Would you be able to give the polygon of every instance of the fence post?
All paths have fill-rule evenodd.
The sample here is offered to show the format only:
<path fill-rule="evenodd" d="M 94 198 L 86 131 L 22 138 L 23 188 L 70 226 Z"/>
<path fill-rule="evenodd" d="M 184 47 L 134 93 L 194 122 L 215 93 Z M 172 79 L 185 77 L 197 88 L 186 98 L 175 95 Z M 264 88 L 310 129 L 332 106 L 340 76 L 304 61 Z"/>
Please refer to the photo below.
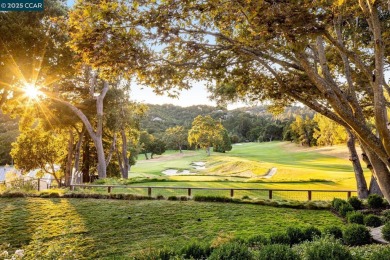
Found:
<path fill-rule="evenodd" d="M 270 190 L 269 191 L 269 199 L 272 200 L 273 195 L 272 192 L 274 191 Z"/>
<path fill-rule="evenodd" d="M 234 195 L 234 189 L 231 189 L 230 191 L 230 195 L 233 199 Z"/>
<path fill-rule="evenodd" d="M 112 187 L 110 186 L 108 186 L 108 193 L 111 193 Z"/>
<path fill-rule="evenodd" d="M 151 197 L 152 193 L 152 188 L 150 187 L 148 187 L 148 196 Z"/>
<path fill-rule="evenodd" d="M 191 197 L 191 188 L 188 188 L 188 197 Z"/>
<path fill-rule="evenodd" d="M 40 178 L 38 178 L 38 188 L 37 186 L 39 192 L 40 190 Z"/>
<path fill-rule="evenodd" d="M 351 198 L 351 191 L 348 191 L 347 193 L 347 197 L 348 199 Z"/>
<path fill-rule="evenodd" d="M 312 192 L 310 189 L 308 192 L 308 200 L 311 201 L 312 199 Z"/>

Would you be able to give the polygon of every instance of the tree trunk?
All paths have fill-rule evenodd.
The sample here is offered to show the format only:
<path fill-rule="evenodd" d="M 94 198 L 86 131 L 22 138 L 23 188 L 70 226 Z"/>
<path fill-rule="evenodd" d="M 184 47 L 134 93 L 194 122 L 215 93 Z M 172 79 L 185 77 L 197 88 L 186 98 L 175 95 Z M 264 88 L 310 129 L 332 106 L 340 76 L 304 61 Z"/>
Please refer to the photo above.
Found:
<path fill-rule="evenodd" d="M 179 144 L 179 152 L 182 153 L 183 153 L 182 148 L 181 144 L 180 146 Z"/>
<path fill-rule="evenodd" d="M 116 143 L 117 137 L 116 139 L 116 134 L 115 132 L 113 138 L 109 153 L 108 154 L 106 160 L 106 166 L 108 166 L 112 158 L 112 156 L 114 152 L 116 149 Z"/>
<path fill-rule="evenodd" d="M 106 160 L 102 141 L 102 137 L 100 136 L 95 143 L 97 153 L 98 165 L 97 164 L 98 175 L 99 179 L 103 179 L 106 178 Z"/>
<path fill-rule="evenodd" d="M 374 194 L 375 194 L 379 195 L 383 197 L 383 195 L 381 191 L 377 181 L 373 175 L 371 177 L 369 189 L 369 195 Z"/>
<path fill-rule="evenodd" d="M 73 131 L 70 129 L 69 128 L 69 132 L 68 149 L 67 160 L 65 172 L 65 186 L 69 186 L 71 182 L 72 168 L 72 158 L 73 152 L 74 140 Z"/>
<path fill-rule="evenodd" d="M 145 151 L 145 154 L 144 154 L 147 161 L 149 159 L 147 153 Z"/>
<path fill-rule="evenodd" d="M 381 181 L 377 183 L 380 189 L 387 201 L 390 201 L 390 173 L 387 167 L 379 157 L 376 153 L 372 152 L 368 147 L 362 146 L 365 153 L 366 154 L 365 161 L 368 161 L 369 165 L 368 167 L 372 170 L 374 179 L 376 180 L 380 179 Z M 373 192 L 375 189 L 375 185 L 376 184 L 372 183 L 373 189 L 372 188 Z"/>
<path fill-rule="evenodd" d="M 362 199 L 367 198 L 368 194 L 368 190 L 366 181 L 364 177 L 363 170 L 361 166 L 359 158 L 356 150 L 355 143 L 355 138 L 350 130 L 346 128 L 346 130 L 348 134 L 347 146 L 349 150 L 350 156 L 350 160 L 352 163 L 354 169 L 355 177 L 357 185 L 357 191 L 358 197 Z"/>
<path fill-rule="evenodd" d="M 90 177 L 89 173 L 90 167 L 90 152 L 89 141 L 89 137 L 90 136 L 86 135 L 84 148 L 83 151 L 83 159 L 82 178 L 82 182 L 85 183 L 90 182 Z"/>
<path fill-rule="evenodd" d="M 206 152 L 209 157 L 211 155 L 210 151 L 210 147 L 209 145 L 206 149 Z"/>
<path fill-rule="evenodd" d="M 86 129 L 83 125 L 83 128 L 81 132 L 79 133 L 78 137 L 78 141 L 76 145 L 74 159 L 75 157 L 74 170 L 74 176 L 73 180 L 75 184 L 81 184 L 82 182 L 81 173 L 79 167 L 80 169 L 80 155 L 81 147 L 83 140 L 84 135 L 86 130 Z"/>
<path fill-rule="evenodd" d="M 127 140 L 126 133 L 124 129 L 121 130 L 122 144 L 122 155 L 123 161 L 122 174 L 122 178 L 127 179 L 128 179 L 129 168 L 129 159 L 127 155 L 127 148 L 128 150 L 127 144 Z"/>

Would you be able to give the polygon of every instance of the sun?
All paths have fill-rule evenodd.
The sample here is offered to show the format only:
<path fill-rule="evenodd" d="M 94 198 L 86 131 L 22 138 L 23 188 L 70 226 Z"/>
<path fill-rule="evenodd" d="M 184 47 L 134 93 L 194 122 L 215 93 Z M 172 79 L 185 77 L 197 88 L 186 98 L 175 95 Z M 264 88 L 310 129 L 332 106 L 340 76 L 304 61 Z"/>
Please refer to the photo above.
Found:
<path fill-rule="evenodd" d="M 32 84 L 25 84 L 24 88 L 23 89 L 25 93 L 25 94 L 29 99 L 33 99 L 36 100 L 40 98 L 38 97 L 42 95 L 42 93 L 38 87 Z"/>

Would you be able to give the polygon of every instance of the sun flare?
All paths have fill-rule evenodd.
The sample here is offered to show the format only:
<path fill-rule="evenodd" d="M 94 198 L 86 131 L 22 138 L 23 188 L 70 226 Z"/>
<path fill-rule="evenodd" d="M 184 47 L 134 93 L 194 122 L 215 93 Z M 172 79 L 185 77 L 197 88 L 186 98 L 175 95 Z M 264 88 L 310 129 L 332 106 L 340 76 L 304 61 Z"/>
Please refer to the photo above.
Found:
<path fill-rule="evenodd" d="M 28 98 L 36 100 L 40 98 L 38 97 L 43 94 L 42 93 L 37 86 L 36 86 L 32 84 L 25 84 L 24 88 L 23 89 L 25 93 L 25 94 Z"/>

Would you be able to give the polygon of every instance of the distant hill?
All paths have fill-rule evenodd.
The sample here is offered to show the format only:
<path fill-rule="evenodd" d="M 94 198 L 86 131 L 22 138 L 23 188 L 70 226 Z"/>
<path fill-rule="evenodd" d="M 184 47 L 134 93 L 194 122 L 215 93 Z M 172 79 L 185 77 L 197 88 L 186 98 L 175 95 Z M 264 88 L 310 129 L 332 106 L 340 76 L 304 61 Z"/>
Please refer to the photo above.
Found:
<path fill-rule="evenodd" d="M 238 108 L 233 110 L 228 110 L 206 105 L 200 105 L 187 107 L 183 107 L 171 105 L 156 105 L 148 104 L 149 110 L 146 116 L 141 122 L 141 128 L 147 130 L 149 133 L 157 135 L 162 133 L 168 128 L 179 125 L 189 129 L 194 118 L 199 115 L 209 115 L 216 119 L 220 120 L 231 135 L 238 135 L 241 139 L 250 141 L 258 138 L 258 134 L 253 133 L 249 134 L 249 131 L 257 127 L 256 132 L 263 131 L 266 126 L 272 123 L 277 124 L 279 128 L 283 128 L 286 123 L 292 121 L 296 115 L 307 115 L 312 117 L 314 112 L 308 108 L 295 106 L 286 108 L 284 112 L 276 116 L 267 111 L 267 106 L 262 106 Z"/>

